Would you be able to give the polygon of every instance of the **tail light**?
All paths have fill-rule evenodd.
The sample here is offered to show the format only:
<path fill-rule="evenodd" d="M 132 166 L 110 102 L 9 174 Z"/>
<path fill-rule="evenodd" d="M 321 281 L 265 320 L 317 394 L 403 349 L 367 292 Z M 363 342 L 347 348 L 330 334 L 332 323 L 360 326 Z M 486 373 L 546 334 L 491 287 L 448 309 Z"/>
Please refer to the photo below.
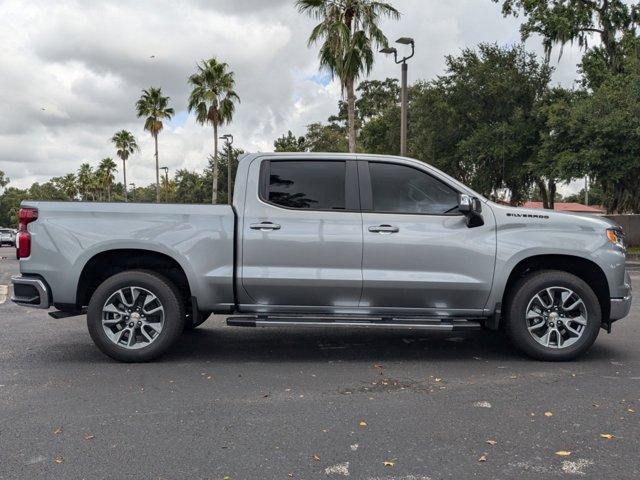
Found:
<path fill-rule="evenodd" d="M 19 211 L 19 231 L 16 238 L 16 253 L 18 259 L 29 257 L 31 252 L 31 236 L 27 229 L 27 225 L 38 219 L 38 211 L 34 208 L 21 208 Z"/>

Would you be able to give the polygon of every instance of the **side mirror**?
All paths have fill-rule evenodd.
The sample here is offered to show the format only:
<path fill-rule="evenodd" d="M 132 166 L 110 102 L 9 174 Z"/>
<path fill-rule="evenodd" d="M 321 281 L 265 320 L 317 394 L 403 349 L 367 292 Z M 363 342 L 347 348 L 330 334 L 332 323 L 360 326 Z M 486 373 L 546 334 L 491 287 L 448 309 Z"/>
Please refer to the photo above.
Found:
<path fill-rule="evenodd" d="M 482 212 L 482 203 L 477 197 L 473 197 L 467 194 L 459 194 L 458 205 L 458 210 L 466 216 L 467 220 L 467 226 L 470 228 L 481 226 L 484 222 L 481 212 Z"/>

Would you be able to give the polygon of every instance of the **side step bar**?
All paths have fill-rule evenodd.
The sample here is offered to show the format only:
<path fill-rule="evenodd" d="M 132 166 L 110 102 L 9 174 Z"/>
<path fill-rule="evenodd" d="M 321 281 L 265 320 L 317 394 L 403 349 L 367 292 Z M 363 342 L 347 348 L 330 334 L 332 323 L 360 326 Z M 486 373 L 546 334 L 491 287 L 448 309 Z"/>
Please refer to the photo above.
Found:
<path fill-rule="evenodd" d="M 283 316 L 238 316 L 227 318 L 227 326 L 246 327 L 273 327 L 296 326 L 314 327 L 319 326 L 327 327 L 332 326 L 339 327 L 392 328 L 447 331 L 470 330 L 476 330 L 481 328 L 481 324 L 477 319 L 471 320 L 428 318 L 393 318 L 387 317 L 383 318 L 361 317 L 305 317 Z"/>

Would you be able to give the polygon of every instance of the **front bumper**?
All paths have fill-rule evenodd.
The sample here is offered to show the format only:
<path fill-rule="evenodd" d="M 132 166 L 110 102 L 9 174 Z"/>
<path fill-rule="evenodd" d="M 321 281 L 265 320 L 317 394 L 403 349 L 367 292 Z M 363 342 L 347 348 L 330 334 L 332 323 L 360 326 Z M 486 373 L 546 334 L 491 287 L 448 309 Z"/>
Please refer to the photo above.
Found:
<path fill-rule="evenodd" d="M 51 299 L 48 287 L 45 281 L 39 277 L 21 276 L 13 276 L 11 279 L 13 287 L 13 293 L 11 297 L 12 301 L 17 304 L 34 308 L 46 309 L 50 307 L 51 303 Z"/>
<path fill-rule="evenodd" d="M 632 299 L 631 293 L 629 295 L 622 298 L 616 298 L 610 299 L 610 313 L 609 317 L 611 322 L 624 318 L 628 315 L 631 307 Z"/>

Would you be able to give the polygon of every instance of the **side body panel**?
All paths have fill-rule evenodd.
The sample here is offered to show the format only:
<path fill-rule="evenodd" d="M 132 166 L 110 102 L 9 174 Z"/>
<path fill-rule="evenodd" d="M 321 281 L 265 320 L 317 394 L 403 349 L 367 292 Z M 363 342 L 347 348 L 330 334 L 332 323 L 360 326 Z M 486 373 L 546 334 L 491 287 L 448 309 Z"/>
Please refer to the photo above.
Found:
<path fill-rule="evenodd" d="M 629 286 L 625 279 L 626 272 L 624 251 L 607 241 L 605 230 L 611 223 L 599 217 L 578 216 L 550 211 L 508 207 L 491 203 L 497 225 L 497 246 L 496 271 L 494 287 L 486 306 L 486 313 L 491 315 L 500 303 L 510 274 L 519 262 L 527 258 L 540 255 L 564 255 L 578 257 L 594 262 L 605 273 L 611 298 L 621 298 L 629 295 Z"/>
<path fill-rule="evenodd" d="M 22 274 L 40 274 L 50 286 L 53 302 L 75 304 L 79 277 L 86 263 L 97 254 L 113 249 L 139 249 L 165 254 L 178 262 L 186 274 L 192 294 L 197 297 L 200 308 L 204 310 L 229 310 L 234 304 L 233 288 L 234 266 L 234 212 L 230 206 L 117 203 L 37 202 L 26 201 L 22 205 L 38 208 L 39 220 L 28 225 L 32 238 L 32 252 L 30 257 L 19 261 Z"/>

